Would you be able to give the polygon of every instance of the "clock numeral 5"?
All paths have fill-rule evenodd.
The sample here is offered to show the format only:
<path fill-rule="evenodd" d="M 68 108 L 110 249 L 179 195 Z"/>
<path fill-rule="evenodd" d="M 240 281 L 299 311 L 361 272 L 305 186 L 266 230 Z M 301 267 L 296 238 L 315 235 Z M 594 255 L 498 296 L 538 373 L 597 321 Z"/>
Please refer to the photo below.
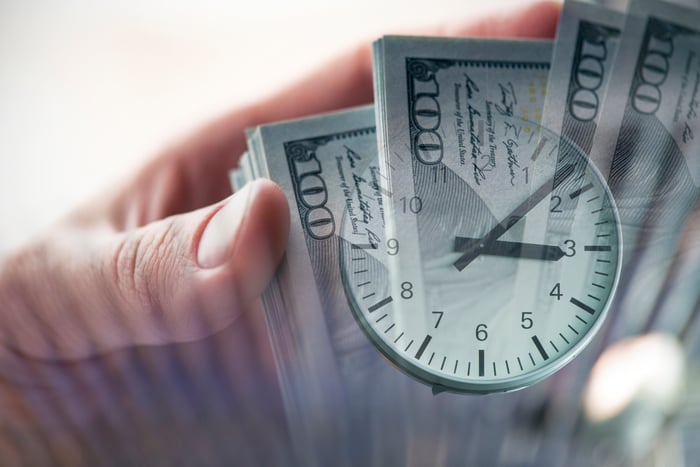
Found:
<path fill-rule="evenodd" d="M 521 315 L 521 327 L 524 329 L 531 329 L 533 325 L 533 321 L 531 317 L 528 316 L 533 314 L 533 312 L 522 312 Z"/>

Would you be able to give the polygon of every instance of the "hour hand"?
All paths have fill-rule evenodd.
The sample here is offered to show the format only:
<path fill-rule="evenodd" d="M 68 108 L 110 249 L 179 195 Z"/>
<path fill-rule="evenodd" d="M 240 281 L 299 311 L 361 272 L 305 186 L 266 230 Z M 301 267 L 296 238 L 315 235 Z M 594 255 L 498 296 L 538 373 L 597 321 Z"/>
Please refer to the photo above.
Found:
<path fill-rule="evenodd" d="M 552 261 L 557 261 L 565 256 L 565 252 L 558 246 L 554 245 L 544 245 L 528 243 L 501 241 L 495 241 L 487 243 L 481 239 L 465 237 L 456 237 L 454 251 L 457 252 L 478 252 L 479 254 L 517 258 L 534 259 Z"/>

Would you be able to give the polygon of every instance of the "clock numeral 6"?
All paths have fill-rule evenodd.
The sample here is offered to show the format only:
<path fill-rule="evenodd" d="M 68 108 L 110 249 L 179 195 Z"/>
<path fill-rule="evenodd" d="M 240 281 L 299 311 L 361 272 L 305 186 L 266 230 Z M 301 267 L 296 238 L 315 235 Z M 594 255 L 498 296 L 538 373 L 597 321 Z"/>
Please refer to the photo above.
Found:
<path fill-rule="evenodd" d="M 401 283 L 401 297 L 404 299 L 411 299 L 413 296 L 413 285 L 410 281 L 406 281 Z"/>
<path fill-rule="evenodd" d="M 533 325 L 533 321 L 531 317 L 528 316 L 534 314 L 531 312 L 522 312 L 521 315 L 521 327 L 524 329 L 531 329 Z"/>
<path fill-rule="evenodd" d="M 484 341 L 488 338 L 487 325 L 482 323 L 482 324 L 477 325 L 475 332 L 476 339 L 479 341 Z"/>

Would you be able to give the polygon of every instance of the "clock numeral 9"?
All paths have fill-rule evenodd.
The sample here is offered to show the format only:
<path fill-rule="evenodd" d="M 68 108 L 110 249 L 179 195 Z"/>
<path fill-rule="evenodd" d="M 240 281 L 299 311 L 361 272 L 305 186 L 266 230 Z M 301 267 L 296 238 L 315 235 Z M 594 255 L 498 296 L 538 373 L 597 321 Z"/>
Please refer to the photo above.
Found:
<path fill-rule="evenodd" d="M 388 255 L 394 256 L 398 254 L 399 250 L 399 241 L 395 238 L 391 238 L 387 240 Z"/>
<path fill-rule="evenodd" d="M 534 314 L 531 312 L 522 312 L 521 315 L 521 327 L 524 329 L 531 329 L 533 325 L 533 321 L 531 317 L 528 316 Z"/>
<path fill-rule="evenodd" d="M 406 281 L 401 284 L 401 294 L 400 294 L 403 299 L 411 299 L 413 296 L 413 285 L 410 281 Z"/>
<path fill-rule="evenodd" d="M 414 214 L 419 213 L 422 209 L 422 200 L 419 196 L 415 196 L 409 199 L 405 197 L 400 198 L 402 205 L 402 212 L 405 213 L 409 211 Z"/>
<path fill-rule="evenodd" d="M 479 341 L 484 341 L 488 338 L 487 325 L 482 323 L 482 324 L 477 325 L 475 332 L 476 339 Z"/>

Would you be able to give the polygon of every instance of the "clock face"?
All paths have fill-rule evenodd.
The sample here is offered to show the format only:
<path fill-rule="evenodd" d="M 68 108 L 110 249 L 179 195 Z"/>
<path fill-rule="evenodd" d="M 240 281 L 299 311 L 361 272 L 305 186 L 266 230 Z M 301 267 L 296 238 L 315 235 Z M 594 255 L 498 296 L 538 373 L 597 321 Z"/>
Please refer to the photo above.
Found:
<path fill-rule="evenodd" d="M 526 153 L 529 164 L 497 164 L 484 176 L 461 175 L 443 163 L 419 164 L 405 156 L 404 163 L 413 164 L 414 184 L 410 191 L 377 189 L 375 199 L 360 194 L 349 208 L 341 227 L 341 265 L 345 291 L 355 317 L 374 345 L 399 368 L 436 389 L 479 393 L 514 390 L 535 383 L 561 368 L 584 348 L 603 321 L 619 275 L 621 245 L 618 215 L 607 186 L 586 156 L 575 146 L 541 129 L 535 136 L 504 138 L 504 146 L 517 145 L 521 162 Z M 375 201 L 383 215 L 362 219 L 363 207 Z M 363 180 L 379 180 L 376 162 L 366 168 Z M 508 120 L 499 122 L 507 130 Z"/>

